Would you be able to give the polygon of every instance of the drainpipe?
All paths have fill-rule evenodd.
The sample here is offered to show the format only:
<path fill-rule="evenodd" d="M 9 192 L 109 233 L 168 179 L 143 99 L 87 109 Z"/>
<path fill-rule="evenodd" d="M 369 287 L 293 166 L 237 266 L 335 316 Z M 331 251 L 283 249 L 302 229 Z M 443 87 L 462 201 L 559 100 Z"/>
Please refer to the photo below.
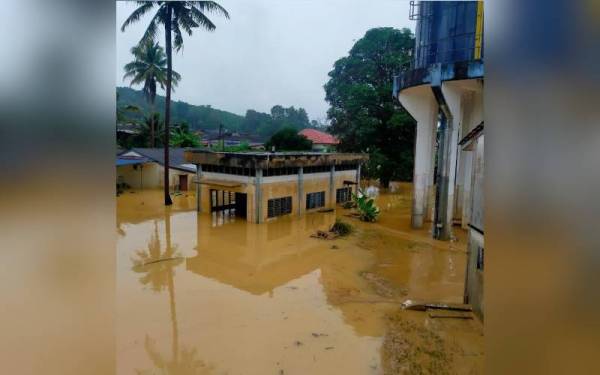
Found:
<path fill-rule="evenodd" d="M 440 109 L 440 138 L 438 148 L 437 175 L 437 183 L 433 233 L 433 237 L 440 240 L 449 240 L 451 237 L 451 221 L 448 220 L 448 209 L 449 175 L 451 166 L 450 163 L 451 159 L 450 154 L 452 147 L 451 148 L 452 133 L 454 129 L 452 114 L 442 92 L 440 79 L 436 83 L 432 82 L 431 88 Z"/>

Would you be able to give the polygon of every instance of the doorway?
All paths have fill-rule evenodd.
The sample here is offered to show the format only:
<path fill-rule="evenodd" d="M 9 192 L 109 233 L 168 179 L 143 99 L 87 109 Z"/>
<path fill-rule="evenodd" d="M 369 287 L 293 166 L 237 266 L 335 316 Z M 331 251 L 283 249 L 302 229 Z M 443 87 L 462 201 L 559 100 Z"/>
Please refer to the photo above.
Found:
<path fill-rule="evenodd" d="M 235 196 L 235 210 L 236 216 L 243 218 L 247 218 L 247 194 L 243 193 L 237 193 L 236 191 Z"/>
<path fill-rule="evenodd" d="M 247 211 L 247 194 L 224 190 L 210 189 L 210 199 L 211 213 L 223 213 L 229 216 L 234 216 L 244 218 L 247 216 L 246 209 Z"/>
<path fill-rule="evenodd" d="M 188 175 L 186 174 L 182 174 L 184 175 L 179 175 L 179 190 L 182 191 L 187 191 L 188 189 Z"/>

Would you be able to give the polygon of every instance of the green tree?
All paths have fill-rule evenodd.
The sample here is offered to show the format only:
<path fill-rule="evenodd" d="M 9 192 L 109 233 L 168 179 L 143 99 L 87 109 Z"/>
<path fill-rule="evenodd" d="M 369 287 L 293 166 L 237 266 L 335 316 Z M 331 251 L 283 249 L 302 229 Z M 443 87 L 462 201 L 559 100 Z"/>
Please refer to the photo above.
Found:
<path fill-rule="evenodd" d="M 187 122 L 183 122 L 174 126 L 171 136 L 171 146 L 178 147 L 200 147 L 201 143 L 201 139 L 197 134 L 190 131 L 189 126 Z"/>
<path fill-rule="evenodd" d="M 141 39 L 140 46 L 156 39 L 159 26 L 163 24 L 165 32 L 165 45 L 167 57 L 167 69 L 164 138 L 164 199 L 165 205 L 171 205 L 172 201 L 169 192 L 169 150 L 171 91 L 173 79 L 172 62 L 172 52 L 173 46 L 177 52 L 183 47 L 183 34 L 182 30 L 191 36 L 194 28 L 202 28 L 208 31 L 213 31 L 217 28 L 208 17 L 207 13 L 214 13 L 229 18 L 228 12 L 215 1 L 138 1 L 138 8 L 126 19 L 121 28 L 122 32 L 130 25 L 137 22 L 145 15 L 156 8 L 156 13 L 152 18 Z"/>
<path fill-rule="evenodd" d="M 157 135 L 164 131 L 164 122 L 160 118 L 160 113 L 155 112 L 150 115 L 145 116 L 143 121 L 140 127 L 139 140 L 140 141 L 136 142 L 140 144 L 135 147 L 152 147 L 163 146 L 161 137 Z"/>
<path fill-rule="evenodd" d="M 124 66 L 125 73 L 124 79 L 130 79 L 130 86 L 137 85 L 143 85 L 142 91 L 146 99 L 151 104 L 150 119 L 154 118 L 154 106 L 157 90 L 157 84 L 164 90 L 167 79 L 167 66 L 166 56 L 162 47 L 157 43 L 150 41 L 146 41 L 145 43 L 132 47 L 131 52 L 135 59 Z M 150 138 L 151 142 L 148 147 L 155 147 L 155 128 L 158 123 L 150 123 Z M 177 72 L 173 71 L 173 84 L 175 87 L 182 78 Z"/>
<path fill-rule="evenodd" d="M 392 95 L 393 75 L 410 61 L 411 51 L 414 45 L 414 36 L 408 28 L 400 30 L 388 27 L 369 29 L 363 38 L 357 41 L 347 56 L 336 61 L 333 69 L 329 74 L 330 80 L 325 84 L 326 99 L 329 103 L 328 117 L 331 122 L 330 131 L 340 139 L 339 151 L 368 152 L 371 158 L 365 170 L 365 175 L 379 179 L 383 187 L 388 187 L 390 180 L 395 179 L 407 181 L 412 180 L 412 172 L 415 129 L 415 122 L 406 111 Z"/>
<path fill-rule="evenodd" d="M 298 134 L 297 130 L 293 128 L 285 128 L 276 132 L 265 145 L 265 148 L 270 152 L 273 148 L 277 151 L 310 151 L 312 148 L 312 142 L 302 135 Z"/>

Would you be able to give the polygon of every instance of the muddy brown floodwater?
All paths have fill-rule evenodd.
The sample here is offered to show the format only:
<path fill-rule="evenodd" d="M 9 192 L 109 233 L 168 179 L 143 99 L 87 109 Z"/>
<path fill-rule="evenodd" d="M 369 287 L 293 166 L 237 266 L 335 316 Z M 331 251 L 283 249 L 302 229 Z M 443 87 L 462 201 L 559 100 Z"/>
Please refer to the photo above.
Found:
<path fill-rule="evenodd" d="M 466 234 L 457 228 L 457 242 L 442 242 L 431 239 L 427 230 L 411 230 L 410 225 L 410 184 L 395 184 L 391 193 L 382 193 L 376 200 L 382 211 L 380 221 L 371 225 L 346 216 L 349 212 L 338 207 L 337 212 L 308 214 L 302 217 L 293 215 L 260 225 L 246 223 L 243 219 L 196 213 L 193 194 L 175 196 L 172 208 L 162 207 L 162 191 L 143 191 L 127 192 L 117 198 L 118 266 L 117 305 L 117 365 L 119 374 L 246 374 L 250 375 L 343 374 L 478 374 L 483 372 L 483 334 L 481 322 L 475 319 L 432 319 L 424 312 L 400 310 L 399 303 L 408 298 L 462 303 L 465 262 Z M 356 227 L 349 237 L 325 240 L 310 237 L 317 229 L 326 230 L 338 216 Z"/>

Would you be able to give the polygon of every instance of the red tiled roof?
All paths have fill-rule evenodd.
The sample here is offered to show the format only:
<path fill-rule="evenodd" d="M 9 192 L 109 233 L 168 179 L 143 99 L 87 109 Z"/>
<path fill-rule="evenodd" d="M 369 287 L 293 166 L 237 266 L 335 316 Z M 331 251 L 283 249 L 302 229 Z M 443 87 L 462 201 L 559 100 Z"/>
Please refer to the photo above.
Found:
<path fill-rule="evenodd" d="M 300 130 L 299 134 L 304 136 L 310 140 L 315 144 L 325 144 L 334 145 L 339 144 L 339 140 L 337 138 L 330 134 L 313 129 L 307 129 Z"/>

